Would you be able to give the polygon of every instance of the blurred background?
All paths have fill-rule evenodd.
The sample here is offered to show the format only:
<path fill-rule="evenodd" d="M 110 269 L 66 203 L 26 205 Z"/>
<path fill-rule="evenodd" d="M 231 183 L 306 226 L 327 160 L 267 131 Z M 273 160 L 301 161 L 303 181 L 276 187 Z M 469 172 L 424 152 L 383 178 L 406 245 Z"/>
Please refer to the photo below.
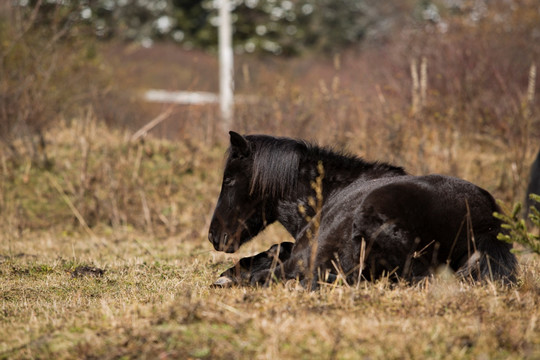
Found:
<path fill-rule="evenodd" d="M 358 154 L 370 160 L 392 161 L 414 174 L 436 172 L 462 177 L 481 185 L 505 201 L 523 200 L 530 164 L 539 148 L 540 124 L 537 68 L 540 64 L 540 3 L 536 0 L 232 0 L 235 102 L 232 129 L 244 133 L 265 133 L 303 138 Z M 69 192 L 76 207 L 84 208 L 110 208 L 108 218 L 118 218 L 113 206 L 97 198 L 92 201 L 91 161 L 100 138 L 89 139 L 86 127 L 90 121 L 122 135 L 108 142 L 129 148 L 132 135 L 156 117 L 163 121 L 148 130 L 147 139 L 164 139 L 183 148 L 171 158 L 161 145 L 146 145 L 142 154 L 150 158 L 161 151 L 183 172 L 197 167 L 203 173 L 217 173 L 222 160 L 196 160 L 214 149 L 222 155 L 227 138 L 216 103 L 180 104 L 147 101 L 144 96 L 151 89 L 219 93 L 218 39 L 218 0 L 13 0 L 0 3 L 0 148 L 4 174 L 28 175 L 41 169 L 57 171 L 60 186 Z M 66 146 L 85 156 L 75 168 L 79 173 L 70 181 L 57 145 L 62 128 L 81 126 L 71 137 L 87 139 L 89 147 L 79 139 Z M 161 204 L 141 212 L 137 220 L 141 227 L 160 223 Z M 220 183 L 212 177 L 212 199 L 207 198 L 210 210 Z M 104 169 L 96 181 L 107 179 L 111 170 Z M 125 221 L 129 223 L 129 203 L 125 202 Z M 117 187 L 108 194 L 119 196 Z M 136 206 L 144 208 L 142 197 Z"/>

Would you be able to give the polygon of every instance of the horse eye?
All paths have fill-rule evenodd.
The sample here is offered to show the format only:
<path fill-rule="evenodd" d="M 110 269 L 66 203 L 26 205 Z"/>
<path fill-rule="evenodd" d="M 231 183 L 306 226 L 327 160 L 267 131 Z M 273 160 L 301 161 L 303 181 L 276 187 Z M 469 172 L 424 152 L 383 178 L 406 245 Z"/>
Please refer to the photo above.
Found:
<path fill-rule="evenodd" d="M 235 181 L 235 179 L 233 178 L 227 178 L 225 179 L 224 180 L 224 185 L 229 186 L 230 186 L 234 185 Z"/>

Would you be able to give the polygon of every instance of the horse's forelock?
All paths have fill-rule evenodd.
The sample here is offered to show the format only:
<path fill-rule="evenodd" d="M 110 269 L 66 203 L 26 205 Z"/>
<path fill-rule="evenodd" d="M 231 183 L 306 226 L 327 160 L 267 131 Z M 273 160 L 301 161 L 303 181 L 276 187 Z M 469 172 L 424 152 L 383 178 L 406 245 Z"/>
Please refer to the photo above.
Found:
<path fill-rule="evenodd" d="M 264 197 L 284 197 L 296 191 L 300 155 L 299 148 L 303 143 L 290 139 L 265 137 L 253 139 L 255 147 L 251 187 L 250 191 Z"/>

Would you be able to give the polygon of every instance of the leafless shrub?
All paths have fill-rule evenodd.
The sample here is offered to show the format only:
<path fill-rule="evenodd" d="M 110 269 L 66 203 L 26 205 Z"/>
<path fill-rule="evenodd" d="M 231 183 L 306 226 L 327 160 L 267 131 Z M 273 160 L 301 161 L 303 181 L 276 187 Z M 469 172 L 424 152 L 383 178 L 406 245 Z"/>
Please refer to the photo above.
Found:
<path fill-rule="evenodd" d="M 46 19 L 40 9 L 46 5 L 40 0 L 31 8 L 19 6 L 14 1 L 12 5 L 4 5 L 0 12 L 0 140 L 9 158 L 16 161 L 23 155 L 31 157 L 35 163 L 46 167 L 51 166 L 46 151 L 46 144 L 43 137 L 43 131 L 61 116 L 68 118 L 102 93 L 103 79 L 100 75 L 99 63 L 94 42 L 87 38 L 81 28 L 74 26 L 77 20 L 76 9 L 66 11 L 58 5 L 45 4 L 51 8 Z"/>

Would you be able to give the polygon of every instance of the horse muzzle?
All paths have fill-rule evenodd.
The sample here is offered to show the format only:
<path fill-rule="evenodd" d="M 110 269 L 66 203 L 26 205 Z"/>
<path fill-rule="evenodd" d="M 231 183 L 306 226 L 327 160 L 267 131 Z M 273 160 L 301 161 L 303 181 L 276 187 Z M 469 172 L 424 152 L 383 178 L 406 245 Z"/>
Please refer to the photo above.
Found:
<path fill-rule="evenodd" d="M 227 253 L 234 253 L 238 248 L 238 246 L 232 237 L 226 232 L 221 233 L 221 234 L 210 231 L 208 235 L 208 239 L 213 245 L 215 249 L 219 251 L 223 251 Z"/>

